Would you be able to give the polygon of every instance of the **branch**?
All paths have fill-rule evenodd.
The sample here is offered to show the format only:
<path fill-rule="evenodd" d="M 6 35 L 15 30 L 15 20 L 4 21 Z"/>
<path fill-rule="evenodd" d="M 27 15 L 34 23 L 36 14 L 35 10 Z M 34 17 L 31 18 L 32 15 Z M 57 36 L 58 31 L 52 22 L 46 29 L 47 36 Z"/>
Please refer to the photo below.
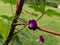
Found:
<path fill-rule="evenodd" d="M 42 15 L 35 21 L 37 21 L 43 17 L 44 13 L 42 13 Z"/>
<path fill-rule="evenodd" d="M 13 25 L 17 26 L 18 25 L 25 25 L 25 23 L 13 23 Z"/>
<path fill-rule="evenodd" d="M 13 36 L 18 33 L 26 27 L 26 25 L 23 25 L 25 26 L 13 34 Z"/>
<path fill-rule="evenodd" d="M 60 36 L 60 32 L 56 32 L 52 30 L 44 29 L 46 28 L 37 27 L 37 29 L 38 29 L 45 32 L 52 34 L 59 36 Z"/>
<path fill-rule="evenodd" d="M 14 35 L 15 35 L 24 29 L 27 25 L 23 25 L 25 26 L 17 31 L 18 32 L 12 33 L 14 34 L 10 37 L 6 39 L 9 39 L 11 38 L 12 39 Z"/>
<path fill-rule="evenodd" d="M 22 9 L 24 2 L 24 0 L 20 0 L 18 7 L 16 11 L 16 13 L 11 25 L 11 28 L 8 36 L 4 44 L 2 45 L 8 45 L 12 37 L 16 26 L 12 24 L 16 23 L 17 23 L 17 22 L 19 15 L 20 14 L 21 14 Z M 10 37 L 11 37 L 11 38 L 10 39 Z"/>

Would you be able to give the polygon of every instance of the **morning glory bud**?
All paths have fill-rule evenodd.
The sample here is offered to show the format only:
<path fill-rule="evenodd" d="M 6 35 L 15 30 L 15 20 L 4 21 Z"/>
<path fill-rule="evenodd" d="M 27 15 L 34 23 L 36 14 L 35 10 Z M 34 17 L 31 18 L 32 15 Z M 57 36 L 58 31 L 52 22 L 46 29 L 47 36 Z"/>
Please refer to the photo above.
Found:
<path fill-rule="evenodd" d="M 40 36 L 39 39 L 40 42 L 44 43 L 44 39 L 43 36 Z"/>
<path fill-rule="evenodd" d="M 29 20 L 28 24 L 28 28 L 34 30 L 36 30 L 37 26 L 37 24 L 36 20 L 32 19 L 34 20 Z"/>

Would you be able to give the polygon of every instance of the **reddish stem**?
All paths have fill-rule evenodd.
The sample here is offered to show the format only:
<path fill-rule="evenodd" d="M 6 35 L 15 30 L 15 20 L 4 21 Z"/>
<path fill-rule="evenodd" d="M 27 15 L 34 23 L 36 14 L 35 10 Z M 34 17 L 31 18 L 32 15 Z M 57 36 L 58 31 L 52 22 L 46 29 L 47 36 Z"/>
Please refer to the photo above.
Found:
<path fill-rule="evenodd" d="M 12 22 L 10 31 L 8 36 L 4 44 L 2 45 L 8 45 L 10 41 L 12 38 L 16 25 L 13 25 L 15 22 L 16 24 L 19 16 L 19 14 L 21 14 L 22 9 L 24 2 L 24 0 L 20 0 L 19 5 L 17 8 L 17 10 L 14 18 Z M 11 38 L 10 39 L 10 37 L 11 37 Z"/>
<path fill-rule="evenodd" d="M 52 34 L 59 36 L 60 36 L 60 32 L 57 32 L 52 30 L 44 29 L 46 28 L 37 27 L 37 29 L 38 29 L 45 32 Z"/>
<path fill-rule="evenodd" d="M 13 25 L 17 26 L 18 25 L 25 25 L 25 23 L 14 23 Z"/>
<path fill-rule="evenodd" d="M 16 12 L 18 9 L 19 4 L 18 0 L 16 0 Z"/>

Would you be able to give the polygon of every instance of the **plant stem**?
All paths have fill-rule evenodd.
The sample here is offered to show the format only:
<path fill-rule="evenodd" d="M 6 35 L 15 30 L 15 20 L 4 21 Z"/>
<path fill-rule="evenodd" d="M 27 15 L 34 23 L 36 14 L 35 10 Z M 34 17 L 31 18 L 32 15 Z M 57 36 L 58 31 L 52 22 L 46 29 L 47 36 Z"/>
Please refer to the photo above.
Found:
<path fill-rule="evenodd" d="M 17 26 L 18 25 L 25 25 L 25 23 L 16 23 L 12 24 Z"/>
<path fill-rule="evenodd" d="M 23 25 L 25 26 L 13 34 L 13 36 L 18 33 L 26 27 L 26 25 Z"/>
<path fill-rule="evenodd" d="M 44 13 L 36 20 L 37 21 L 43 17 Z"/>
<path fill-rule="evenodd" d="M 60 32 L 57 32 L 52 30 L 44 29 L 46 28 L 37 27 L 37 29 L 38 29 L 45 32 L 52 34 L 59 36 L 60 36 Z"/>
<path fill-rule="evenodd" d="M 10 38 L 12 39 L 14 35 L 15 35 L 21 31 L 27 26 L 25 24 L 24 27 L 20 29 L 16 32 L 14 32 L 12 36 L 7 39 L 11 39 Z"/>
<path fill-rule="evenodd" d="M 16 26 L 14 25 L 13 24 L 13 23 L 17 23 L 17 22 L 19 15 L 20 14 L 21 14 L 22 9 L 24 2 L 24 0 L 20 0 L 18 8 L 17 8 L 15 16 L 12 22 L 10 31 L 8 36 L 4 44 L 2 45 L 8 45 L 10 41 L 12 38 L 14 31 Z M 11 37 L 11 38 L 10 39 L 10 37 Z"/>

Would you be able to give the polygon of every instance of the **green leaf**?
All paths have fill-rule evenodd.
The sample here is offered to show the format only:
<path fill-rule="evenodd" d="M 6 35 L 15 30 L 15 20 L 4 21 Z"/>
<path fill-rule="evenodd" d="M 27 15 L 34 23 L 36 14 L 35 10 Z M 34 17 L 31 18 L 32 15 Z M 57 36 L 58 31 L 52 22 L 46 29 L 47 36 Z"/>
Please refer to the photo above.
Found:
<path fill-rule="evenodd" d="M 2 45 L 3 41 L 3 37 L 1 33 L 0 35 L 0 45 Z"/>
<path fill-rule="evenodd" d="M 3 39 L 3 37 L 0 33 L 0 39 Z"/>
<path fill-rule="evenodd" d="M 15 35 L 13 38 L 14 45 L 22 45 L 22 43 L 19 38 L 18 35 Z"/>
<path fill-rule="evenodd" d="M 40 7 L 39 9 L 38 5 L 31 4 L 29 7 L 34 9 L 36 11 L 40 11 Z"/>
<path fill-rule="evenodd" d="M 45 13 L 45 6 L 46 5 L 42 4 L 41 3 L 40 8 L 41 13 Z"/>
<path fill-rule="evenodd" d="M 3 37 L 0 33 L 0 42 L 3 38 Z"/>
<path fill-rule="evenodd" d="M 29 7 L 34 9 L 36 11 L 43 13 L 45 12 L 45 3 L 44 5 L 43 0 L 40 4 L 40 5 L 31 4 Z"/>
<path fill-rule="evenodd" d="M 6 15 L 1 15 L 0 17 L 4 19 L 6 19 L 10 21 L 12 20 L 12 17 L 10 17 Z"/>
<path fill-rule="evenodd" d="M 5 15 L 1 15 L 0 17 L 4 18 L 5 19 L 9 19 L 9 17 Z"/>
<path fill-rule="evenodd" d="M 25 37 L 29 39 L 28 35 L 22 31 L 20 31 L 20 35 L 21 34 Z"/>
<path fill-rule="evenodd" d="M 18 21 L 21 21 L 26 23 L 28 22 L 24 19 L 26 18 L 19 18 Z"/>
<path fill-rule="evenodd" d="M 16 0 L 1 0 L 5 3 L 16 4 Z"/>
<path fill-rule="evenodd" d="M 54 16 L 52 15 L 60 16 L 60 13 L 57 12 L 51 9 L 48 9 L 48 11 L 47 9 L 45 13 L 49 16 Z"/>
<path fill-rule="evenodd" d="M 1 19 L 0 20 L 0 32 L 5 38 L 7 36 L 10 28 L 10 25 L 6 23 Z"/>

